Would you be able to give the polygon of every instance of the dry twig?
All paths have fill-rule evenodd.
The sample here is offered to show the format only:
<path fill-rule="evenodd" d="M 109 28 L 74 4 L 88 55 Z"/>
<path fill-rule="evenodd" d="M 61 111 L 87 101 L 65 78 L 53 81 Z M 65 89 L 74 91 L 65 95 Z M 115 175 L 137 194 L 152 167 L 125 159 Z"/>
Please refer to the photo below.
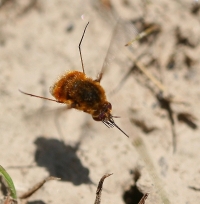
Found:
<path fill-rule="evenodd" d="M 28 198 L 32 195 L 39 189 L 48 181 L 53 180 L 60 180 L 60 178 L 53 177 L 49 176 L 51 177 L 48 177 L 42 181 L 33 186 L 32 188 L 25 193 L 18 197 L 21 199 L 25 199 Z"/>
<path fill-rule="evenodd" d="M 94 204 L 100 204 L 101 202 L 101 191 L 102 193 L 104 179 L 110 176 L 111 175 L 113 174 L 108 174 L 104 175 L 100 180 L 97 188 L 96 194 L 96 198 Z"/>

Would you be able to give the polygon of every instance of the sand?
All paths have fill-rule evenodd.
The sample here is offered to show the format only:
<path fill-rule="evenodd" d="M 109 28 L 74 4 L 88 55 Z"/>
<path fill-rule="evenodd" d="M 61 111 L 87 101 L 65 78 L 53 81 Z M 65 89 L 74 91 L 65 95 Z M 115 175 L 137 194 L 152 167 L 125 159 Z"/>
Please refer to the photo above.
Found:
<path fill-rule="evenodd" d="M 12 177 L 19 195 L 49 175 L 59 177 L 62 181 L 50 181 L 29 199 L 29 204 L 44 203 L 94 203 L 96 190 L 99 180 L 104 174 L 111 173 L 114 174 L 105 180 L 101 203 L 130 204 L 138 203 L 138 201 L 130 201 L 138 196 L 137 192 L 128 193 L 130 189 L 137 189 L 142 193 L 149 193 L 146 204 L 172 203 L 191 204 L 199 203 L 200 197 L 200 136 L 199 132 L 200 100 L 200 55 L 200 12 L 195 5 L 195 1 L 136 1 L 112 1 L 113 9 L 102 8 L 94 1 L 71 1 L 67 0 L 47 1 L 27 1 L 5 1 L 0 8 L 0 111 L 0 129 L 1 135 L 0 150 L 0 163 Z M 101 83 L 113 108 L 113 115 L 121 117 L 115 119 L 116 124 L 131 137 L 129 139 L 116 128 L 107 128 L 103 123 L 94 121 L 90 115 L 76 110 L 67 110 L 65 105 L 23 95 L 18 89 L 41 96 L 52 98 L 49 89 L 59 77 L 67 71 L 74 70 L 82 71 L 78 45 L 85 26 L 90 20 L 82 45 L 83 58 L 86 75 L 94 79 L 100 71 L 106 55 L 111 39 L 113 44 L 108 54 L 107 65 Z M 132 21 L 140 32 L 152 24 L 159 26 L 159 32 L 150 35 L 141 42 L 135 42 L 132 49 L 129 53 L 131 57 L 143 64 L 149 72 L 161 82 L 165 89 L 164 96 L 171 96 L 175 102 L 170 103 L 174 125 L 170 121 L 169 112 L 161 106 L 156 96 L 160 89 L 137 68 L 129 72 L 134 63 L 127 55 L 128 48 L 123 46 L 121 36 L 131 40 L 130 33 L 124 29 L 119 30 L 119 36 L 111 37 L 117 21 L 109 19 L 114 9 L 116 18 L 121 17 L 120 25 Z M 137 148 L 132 145 L 139 138 L 145 144 L 144 148 Z M 186 115 L 194 124 L 187 124 L 179 119 Z M 176 133 L 176 152 L 173 151 L 173 133 Z M 148 159 L 152 160 L 156 173 L 155 179 L 155 173 Z M 129 73 L 123 84 L 119 82 Z M 139 180 L 135 178 L 138 170 L 140 174 Z M 165 195 L 169 201 L 161 201 Z"/>

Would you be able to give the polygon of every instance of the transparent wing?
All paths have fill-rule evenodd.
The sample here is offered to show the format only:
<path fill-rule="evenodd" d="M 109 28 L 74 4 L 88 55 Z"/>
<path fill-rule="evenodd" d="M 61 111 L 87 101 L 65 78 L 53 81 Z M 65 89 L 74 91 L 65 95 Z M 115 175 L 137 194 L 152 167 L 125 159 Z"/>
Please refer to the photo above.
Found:
<path fill-rule="evenodd" d="M 113 31 L 110 43 L 105 59 L 97 80 L 97 81 L 101 82 L 100 81 L 103 76 L 103 75 L 109 67 L 114 61 L 117 58 L 122 54 L 124 55 L 126 52 L 125 50 L 130 48 L 125 47 L 126 44 L 132 39 L 137 38 L 135 37 L 139 34 L 137 30 L 132 23 L 127 21 L 127 22 L 121 19 L 118 19 L 118 20 L 113 30 Z"/>

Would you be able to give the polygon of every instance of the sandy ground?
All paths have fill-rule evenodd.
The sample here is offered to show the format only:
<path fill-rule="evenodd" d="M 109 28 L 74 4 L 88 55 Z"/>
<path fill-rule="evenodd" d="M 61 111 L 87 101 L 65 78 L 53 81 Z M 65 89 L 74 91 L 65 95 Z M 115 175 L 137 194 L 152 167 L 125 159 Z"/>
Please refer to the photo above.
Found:
<path fill-rule="evenodd" d="M 106 11 L 92 0 L 84 1 L 79 0 L 71 1 L 67 0 L 47 1 L 5 1 L 0 8 L 0 99 L 0 131 L 1 135 L 0 150 L 0 163 L 9 173 L 12 177 L 19 195 L 49 175 L 59 177 L 62 181 L 50 181 L 29 199 L 29 204 L 44 203 L 93 203 L 98 182 L 105 173 L 115 173 L 105 180 L 102 203 L 129 204 L 137 204 L 138 188 L 141 193 L 150 193 L 145 204 L 170 203 L 193 204 L 200 202 L 200 136 L 199 132 L 200 102 L 200 57 L 200 14 L 198 1 L 195 8 L 195 1 L 170 1 L 166 0 L 144 1 L 119 0 L 112 3 L 116 18 L 120 16 L 125 21 L 134 22 L 142 32 L 149 24 L 159 25 L 160 30 L 142 41 L 134 43 L 131 56 L 145 65 L 147 70 L 165 86 L 165 95 L 172 95 L 176 102 L 170 103 L 170 108 L 175 125 L 170 122 L 169 111 L 163 108 L 155 95 L 160 91 L 149 79 L 136 68 L 129 73 L 133 63 L 127 56 L 126 49 L 121 44 L 121 39 L 115 36 L 113 42 L 117 47 L 110 49 L 108 65 L 101 82 L 107 94 L 108 101 L 113 105 L 113 114 L 122 117 L 114 120 L 130 137 L 129 139 L 115 128 L 109 129 L 100 122 L 95 122 L 88 114 L 75 110 L 65 110 L 65 105 L 55 103 L 26 96 L 20 93 L 18 89 L 31 93 L 52 98 L 49 89 L 60 75 L 69 70 L 82 71 L 78 49 L 78 45 L 86 23 L 90 21 L 82 46 L 83 57 L 86 74 L 95 79 L 103 64 L 110 42 L 115 23 L 108 18 L 112 10 Z M 144 143 L 146 148 L 136 148 L 131 144 L 140 137 Z M 112 92 L 128 72 L 127 78 L 116 92 Z M 175 133 L 177 143 L 176 152 L 173 154 L 173 133 Z M 119 30 L 120 35 L 129 36 L 128 30 Z M 149 159 L 153 162 L 157 173 L 152 169 Z M 136 179 L 136 167 L 140 173 L 140 178 Z M 166 196 L 169 201 L 161 201 Z"/>

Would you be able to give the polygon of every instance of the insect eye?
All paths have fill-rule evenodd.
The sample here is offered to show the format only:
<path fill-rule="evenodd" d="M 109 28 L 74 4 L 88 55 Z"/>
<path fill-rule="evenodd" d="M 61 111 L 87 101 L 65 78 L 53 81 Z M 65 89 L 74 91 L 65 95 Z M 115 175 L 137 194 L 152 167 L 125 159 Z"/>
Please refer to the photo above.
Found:
<path fill-rule="evenodd" d="M 105 120 L 106 116 L 104 112 L 103 112 L 101 113 L 100 113 L 98 117 L 99 121 Z"/>
<path fill-rule="evenodd" d="M 96 121 L 101 121 L 98 116 L 97 118 L 96 116 L 94 117 L 93 115 L 93 119 Z"/>
<path fill-rule="evenodd" d="M 102 112 L 107 112 L 107 111 L 112 109 L 112 107 L 111 103 L 107 102 L 103 105 L 102 110 L 104 111 Z"/>
<path fill-rule="evenodd" d="M 93 116 L 93 119 L 96 121 L 101 121 L 105 119 L 106 117 L 107 116 L 103 113 L 102 113 L 97 116 Z"/>

